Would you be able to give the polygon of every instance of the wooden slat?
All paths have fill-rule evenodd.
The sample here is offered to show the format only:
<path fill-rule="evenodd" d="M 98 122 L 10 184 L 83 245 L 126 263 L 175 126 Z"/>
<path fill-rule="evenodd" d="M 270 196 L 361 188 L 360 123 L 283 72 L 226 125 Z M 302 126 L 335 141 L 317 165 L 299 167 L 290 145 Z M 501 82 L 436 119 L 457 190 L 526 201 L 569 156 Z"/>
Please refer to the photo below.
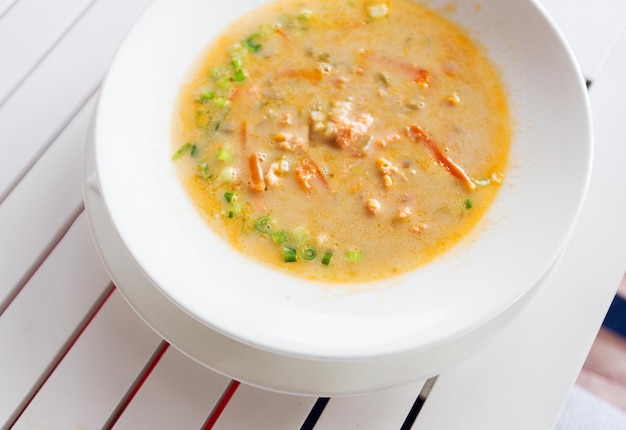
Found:
<path fill-rule="evenodd" d="M 217 430 L 250 429 L 296 430 L 300 428 L 317 398 L 294 396 L 266 391 L 242 384 L 237 390 L 212 429 Z"/>
<path fill-rule="evenodd" d="M 91 99 L 0 206 L 0 243 L 11 246 L 0 246 L 0 314 L 33 271 L 77 216 L 82 207 L 81 164 L 88 124 L 94 102 Z"/>
<path fill-rule="evenodd" d="M 400 429 L 419 394 L 424 384 L 424 380 L 378 393 L 361 396 L 333 398 L 328 403 L 316 425 L 314 430 L 329 430 L 339 428 L 344 429 L 377 430 L 385 428 L 392 429 Z"/>
<path fill-rule="evenodd" d="M 440 376 L 416 421 L 415 429 L 450 428 L 476 429 L 501 428 L 522 430 L 554 427 L 569 390 L 573 385 L 626 268 L 626 224 L 623 219 L 626 212 L 626 201 L 623 197 L 626 175 L 623 163 L 626 158 L 626 130 L 623 126 L 623 113 L 614 102 L 626 98 L 626 34 L 624 34 L 603 71 L 594 82 L 590 92 L 594 116 L 596 143 L 594 158 L 594 171 L 586 203 L 576 230 L 549 285 L 539 291 L 524 313 L 490 345 L 478 354 Z M 463 405 L 461 410 L 451 411 L 451 405 Z"/>
<path fill-rule="evenodd" d="M 109 298 L 97 314 L 16 423 L 13 429 L 31 429 L 36 428 L 69 429 L 80 428 L 101 429 L 142 370 L 161 340 L 137 315 L 116 290 Z M 141 426 L 137 428 L 155 428 Z"/>
<path fill-rule="evenodd" d="M 144 428 L 149 429 L 199 429 L 218 400 L 228 384 L 229 379 L 210 370 L 187 357 L 171 346 L 154 369 L 114 426 L 114 430 L 132 430 Z"/>
<path fill-rule="evenodd" d="M 11 92 L 15 90 L 19 84 L 64 34 L 94 0 L 61 0 L 42 2 L 38 0 L 19 0 L 0 23 L 0 80 L 0 106 L 4 102 Z M 2 14 L 2 7 L 0 3 L 0 17 Z"/>
<path fill-rule="evenodd" d="M 81 324 L 89 315 L 90 309 L 95 306 L 110 284 L 109 278 L 102 266 L 89 235 L 85 217 L 81 216 L 0 318 L 0 380 L 2 384 L 0 391 L 0 424 L 10 422 L 50 369 L 71 342 L 74 334 L 81 329 Z"/>
<path fill-rule="evenodd" d="M 64 128 L 95 91 L 105 72 L 122 38 L 149 0 L 108 0 L 95 2 L 47 56 L 0 108 L 0 142 L 10 151 L 0 158 L 0 203 L 39 156 Z"/>
<path fill-rule="evenodd" d="M 606 0 L 540 0 L 562 31 L 572 48 L 585 76 L 592 81 L 597 78 L 623 30 L 626 26 L 626 1 Z"/>

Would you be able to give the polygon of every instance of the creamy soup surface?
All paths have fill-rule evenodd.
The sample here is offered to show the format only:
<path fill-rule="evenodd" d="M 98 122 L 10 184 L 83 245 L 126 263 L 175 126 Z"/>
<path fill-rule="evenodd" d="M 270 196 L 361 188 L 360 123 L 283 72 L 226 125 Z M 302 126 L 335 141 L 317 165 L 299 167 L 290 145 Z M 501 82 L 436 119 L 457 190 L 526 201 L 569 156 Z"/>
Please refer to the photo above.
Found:
<path fill-rule="evenodd" d="M 356 0 L 318 1 L 282 0 L 255 11 L 234 24 L 206 50 L 181 92 L 173 133 L 173 157 L 184 184 L 203 217 L 214 230 L 247 256 L 300 277 L 331 282 L 362 282 L 386 278 L 415 269 L 450 249 L 475 226 L 495 197 L 505 174 L 511 138 L 511 124 L 502 80 L 484 53 L 472 42 L 465 31 L 433 11 L 411 0 Z"/>

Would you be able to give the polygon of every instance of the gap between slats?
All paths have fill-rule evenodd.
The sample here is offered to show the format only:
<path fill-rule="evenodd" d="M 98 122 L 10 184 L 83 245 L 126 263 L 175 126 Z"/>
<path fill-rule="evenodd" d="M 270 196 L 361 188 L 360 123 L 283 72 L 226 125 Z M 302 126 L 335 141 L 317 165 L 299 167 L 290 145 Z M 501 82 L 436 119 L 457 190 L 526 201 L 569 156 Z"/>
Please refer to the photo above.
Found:
<path fill-rule="evenodd" d="M 0 195 L 0 205 L 4 202 L 7 197 L 34 166 L 39 158 L 43 155 L 68 126 L 78 113 L 99 90 L 101 83 L 99 83 L 90 91 L 88 91 L 70 113 L 51 134 L 46 141 L 31 158 L 24 168 L 12 181 L 7 188 L 6 192 L 2 195 Z"/>
<path fill-rule="evenodd" d="M 201 430 L 211 430 L 217 422 L 220 416 L 228 404 L 235 393 L 237 389 L 240 385 L 240 382 L 235 380 L 231 380 L 218 401 L 209 414 L 205 422 L 201 428 Z"/>
<path fill-rule="evenodd" d="M 75 18 L 52 43 L 48 49 L 43 54 L 32 66 L 31 68 L 26 71 L 22 77 L 0 100 L 0 109 L 6 102 L 28 78 L 48 56 L 58 44 L 85 14 L 94 4 L 97 0 L 91 0 Z M 17 0 L 10 1 L 8 7 L 3 11 L 0 6 L 0 19 L 14 6 Z"/>
<path fill-rule="evenodd" d="M 133 382 L 126 393 L 105 424 L 102 428 L 107 430 L 112 429 L 141 387 L 148 378 L 167 350 L 170 345 L 167 341 L 162 340 L 157 348 L 149 359 L 144 367 L 137 377 Z"/>
<path fill-rule="evenodd" d="M 234 395 L 237 389 L 240 385 L 240 381 L 232 380 L 222 394 L 219 400 L 211 411 L 200 430 L 211 430 L 218 421 L 221 415 Z M 406 417 L 399 430 L 410 430 L 414 424 L 420 412 L 437 380 L 437 375 L 426 381 Z M 328 397 L 319 397 L 311 409 L 301 426 L 299 430 L 313 430 L 329 402 L 332 399 Z"/>
<path fill-rule="evenodd" d="M 72 334 L 46 369 L 31 390 L 6 424 L 3 430 L 11 428 L 17 421 L 52 374 L 83 333 L 112 294 L 115 288 L 111 283 L 104 291 L 88 312 Z"/>
<path fill-rule="evenodd" d="M 1 19 L 9 12 L 12 7 L 16 4 L 17 0 L 5 0 L 4 2 L 0 2 L 0 19 Z"/>
<path fill-rule="evenodd" d="M 57 245 L 68 232 L 77 220 L 84 210 L 84 203 L 73 213 L 71 213 L 64 225 L 62 225 L 58 233 L 42 251 L 38 257 L 16 285 L 16 287 L 9 293 L 4 301 L 0 303 L 0 318 L 20 292 L 52 252 Z"/>

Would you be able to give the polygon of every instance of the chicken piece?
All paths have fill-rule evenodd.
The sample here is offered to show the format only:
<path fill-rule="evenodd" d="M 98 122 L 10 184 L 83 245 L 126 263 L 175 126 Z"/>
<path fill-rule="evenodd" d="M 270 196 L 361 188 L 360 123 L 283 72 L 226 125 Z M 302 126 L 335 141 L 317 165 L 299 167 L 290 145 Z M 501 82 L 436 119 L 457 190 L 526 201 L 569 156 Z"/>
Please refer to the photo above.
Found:
<path fill-rule="evenodd" d="M 389 188 L 393 186 L 393 182 L 392 175 L 398 173 L 398 168 L 394 166 L 390 161 L 382 157 L 376 160 L 377 165 L 381 174 L 383 178 L 383 183 L 385 188 Z"/>
<path fill-rule="evenodd" d="M 419 225 L 414 225 L 409 228 L 409 232 L 413 233 L 414 234 L 420 234 L 424 232 L 425 229 L 426 231 L 427 226 L 424 224 L 417 224 Z"/>
<path fill-rule="evenodd" d="M 312 182 L 316 179 L 318 175 L 318 171 L 313 164 L 310 163 L 305 160 L 304 162 L 295 168 L 295 173 L 296 177 L 300 183 L 303 188 L 308 191 L 312 189 Z"/>
<path fill-rule="evenodd" d="M 342 101 L 333 103 L 327 115 L 319 109 L 311 111 L 311 130 L 322 135 L 324 139 L 335 142 L 342 149 L 352 146 L 359 142 L 366 136 L 369 129 L 373 122 L 373 118 L 370 114 L 364 113 L 352 118 L 349 116 L 352 109 L 352 103 L 347 101 Z"/>
<path fill-rule="evenodd" d="M 281 183 L 281 178 L 287 175 L 290 168 L 288 160 L 284 159 L 279 159 L 281 160 L 273 162 L 264 177 L 265 185 L 268 189 L 270 189 L 280 185 Z"/>
<path fill-rule="evenodd" d="M 391 134 L 384 136 L 383 137 L 376 140 L 376 144 L 383 148 L 392 143 L 397 141 L 401 139 L 401 138 L 400 134 L 396 133 L 391 133 Z"/>
<path fill-rule="evenodd" d="M 411 208 L 407 207 L 402 207 L 397 210 L 397 211 L 396 215 L 399 220 L 406 220 L 410 218 L 412 214 Z"/>
<path fill-rule="evenodd" d="M 381 205 L 379 201 L 373 198 L 369 198 L 371 199 L 368 199 L 365 205 L 366 209 L 370 214 L 375 215 L 380 211 L 381 207 Z"/>
<path fill-rule="evenodd" d="M 338 146 L 343 149 L 352 146 L 361 140 L 367 133 L 373 122 L 373 117 L 368 114 L 362 114 L 353 120 L 346 118 L 342 118 L 335 122 L 335 135 L 334 139 Z"/>

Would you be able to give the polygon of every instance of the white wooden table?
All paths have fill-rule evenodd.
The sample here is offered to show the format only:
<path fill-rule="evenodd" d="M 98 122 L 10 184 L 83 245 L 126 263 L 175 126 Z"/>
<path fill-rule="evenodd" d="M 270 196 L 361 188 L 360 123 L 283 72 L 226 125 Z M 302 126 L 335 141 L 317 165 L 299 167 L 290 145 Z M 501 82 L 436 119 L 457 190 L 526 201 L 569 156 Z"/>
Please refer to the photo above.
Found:
<path fill-rule="evenodd" d="M 420 382 L 385 392 L 358 397 L 322 399 L 277 394 L 240 384 L 201 366 L 162 340 L 131 310 L 111 282 L 100 261 L 88 231 L 81 190 L 81 167 L 88 122 L 104 74 L 120 40 L 150 0 L 0 0 L 0 427 L 20 429 L 300 429 L 553 429 L 626 267 L 626 170 L 623 165 L 626 158 L 626 2 L 619 0 L 542 0 L 569 40 L 590 86 L 596 140 L 594 170 L 587 202 L 568 247 L 554 273 L 521 315 L 480 352 L 438 376 L 428 394 Z"/>

